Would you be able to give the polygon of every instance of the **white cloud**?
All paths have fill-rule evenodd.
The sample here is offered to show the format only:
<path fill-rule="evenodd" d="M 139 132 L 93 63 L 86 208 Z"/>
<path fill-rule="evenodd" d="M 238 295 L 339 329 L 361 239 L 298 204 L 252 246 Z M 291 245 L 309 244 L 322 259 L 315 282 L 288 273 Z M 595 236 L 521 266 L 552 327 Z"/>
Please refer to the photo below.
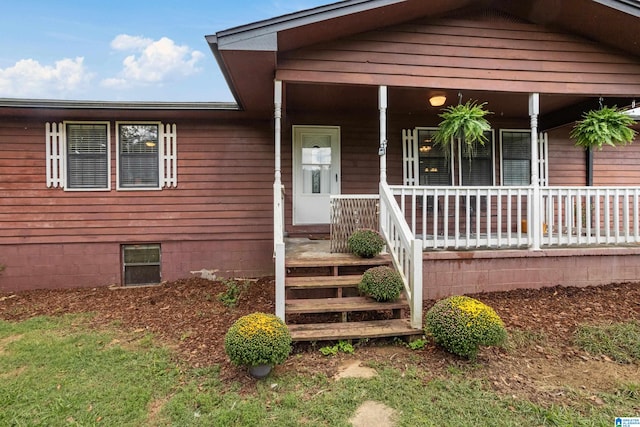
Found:
<path fill-rule="evenodd" d="M 113 39 L 111 46 L 113 50 L 133 53 L 123 58 L 123 67 L 118 76 L 103 79 L 101 85 L 112 88 L 124 88 L 141 85 L 160 84 L 166 81 L 192 75 L 201 71 L 197 63 L 205 56 L 202 52 L 192 49 L 185 45 L 176 45 L 174 41 L 166 37 L 157 40 L 136 36 L 121 34 Z"/>
<path fill-rule="evenodd" d="M 78 57 L 74 59 L 66 58 L 56 61 L 54 65 L 43 65 L 35 59 L 21 59 L 14 66 L 0 69 L 0 97 L 45 98 L 65 98 L 81 92 L 93 78 L 93 74 L 88 72 L 84 65 L 84 57 Z"/>

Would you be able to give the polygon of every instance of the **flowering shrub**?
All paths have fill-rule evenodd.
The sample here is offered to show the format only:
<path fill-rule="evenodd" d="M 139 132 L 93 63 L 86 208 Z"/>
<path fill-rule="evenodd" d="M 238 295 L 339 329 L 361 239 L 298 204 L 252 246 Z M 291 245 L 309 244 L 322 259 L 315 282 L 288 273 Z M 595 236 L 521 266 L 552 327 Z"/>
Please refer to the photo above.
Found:
<path fill-rule="evenodd" d="M 225 351 L 234 364 L 247 366 L 270 365 L 280 364 L 286 360 L 291 350 L 291 335 L 285 323 L 275 315 L 257 312 L 239 318 L 229 329 L 224 340 Z"/>
<path fill-rule="evenodd" d="M 400 295 L 404 287 L 402 279 L 398 272 L 387 266 L 381 266 L 368 269 L 363 275 L 358 289 L 363 293 L 372 297 L 377 301 L 392 301 L 397 299 Z"/>
<path fill-rule="evenodd" d="M 371 258 L 379 254 L 382 250 L 384 248 L 385 242 L 382 236 L 377 231 L 370 229 L 358 229 L 352 233 L 347 242 L 349 250 L 356 255 L 365 258 Z"/>
<path fill-rule="evenodd" d="M 436 343 L 448 351 L 457 355 L 473 359 L 477 354 L 480 345 L 487 346 L 498 345 L 506 341 L 507 335 L 503 322 L 492 308 L 477 300 L 466 296 L 453 296 L 437 302 L 426 314 L 425 332 L 433 337 Z"/>

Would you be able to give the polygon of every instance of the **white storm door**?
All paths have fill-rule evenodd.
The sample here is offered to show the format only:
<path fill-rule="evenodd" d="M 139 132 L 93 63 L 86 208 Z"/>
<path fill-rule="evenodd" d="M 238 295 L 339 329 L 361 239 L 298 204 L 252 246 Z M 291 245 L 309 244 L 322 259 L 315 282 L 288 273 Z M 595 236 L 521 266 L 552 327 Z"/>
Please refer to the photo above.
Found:
<path fill-rule="evenodd" d="M 328 224 L 330 220 L 329 206 L 331 194 L 340 194 L 340 127 L 303 126 L 293 126 L 293 224 Z"/>

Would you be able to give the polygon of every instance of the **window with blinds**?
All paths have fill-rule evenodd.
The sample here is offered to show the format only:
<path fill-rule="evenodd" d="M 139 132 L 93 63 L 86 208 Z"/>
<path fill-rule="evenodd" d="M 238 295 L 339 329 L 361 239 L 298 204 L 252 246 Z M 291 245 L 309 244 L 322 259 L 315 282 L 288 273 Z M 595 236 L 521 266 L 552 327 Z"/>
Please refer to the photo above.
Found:
<path fill-rule="evenodd" d="M 527 130 L 518 131 L 504 130 L 501 133 L 502 167 L 502 182 L 504 186 L 517 185 L 529 185 L 531 182 L 531 132 Z"/>
<path fill-rule="evenodd" d="M 467 154 L 461 153 L 461 158 L 460 165 L 462 177 L 462 185 L 477 186 L 490 186 L 494 184 L 493 161 L 493 131 L 488 131 L 484 133 L 488 141 L 483 145 L 477 143 L 474 148 L 473 152 Z"/>
<path fill-rule="evenodd" d="M 109 149 L 108 124 L 67 123 L 66 128 L 66 144 L 67 162 L 66 166 L 67 180 L 67 189 L 109 189 L 109 163 L 108 159 Z"/>
<path fill-rule="evenodd" d="M 118 173 L 118 184 L 119 188 L 160 188 L 159 171 L 159 124 L 118 124 L 118 144 L 119 148 Z"/>

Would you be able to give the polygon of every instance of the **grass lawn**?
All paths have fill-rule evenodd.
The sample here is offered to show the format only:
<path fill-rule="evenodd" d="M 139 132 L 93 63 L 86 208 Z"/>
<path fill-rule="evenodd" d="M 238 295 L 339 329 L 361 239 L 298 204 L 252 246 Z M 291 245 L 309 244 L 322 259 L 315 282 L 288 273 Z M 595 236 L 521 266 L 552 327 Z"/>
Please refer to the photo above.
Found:
<path fill-rule="evenodd" d="M 471 374 L 475 367 L 470 363 L 467 368 L 451 367 L 435 376 L 413 365 L 401 370 L 380 362 L 372 363 L 379 375 L 373 378 L 332 380 L 323 375 L 278 373 L 258 382 L 257 388 L 248 393 L 235 384 L 222 384 L 216 366 L 197 369 L 177 363 L 170 350 L 157 345 L 152 336 L 144 333 L 127 333 L 113 329 L 97 331 L 88 327 L 87 316 L 70 315 L 62 317 L 38 317 L 19 323 L 0 321 L 0 426 L 92 426 L 191 426 L 349 426 L 349 419 L 363 401 L 374 400 L 383 403 L 398 411 L 398 426 L 613 426 L 616 416 L 640 416 L 640 378 L 631 378 L 614 389 L 596 393 L 594 405 L 577 390 L 567 387 L 565 404 L 544 405 L 494 391 L 488 380 Z M 627 324 L 591 326 L 581 328 L 575 342 L 581 347 L 637 366 L 640 330 L 636 321 Z M 518 345 L 526 345 L 526 337 L 520 336 Z M 616 337 L 603 343 L 603 335 Z"/>

